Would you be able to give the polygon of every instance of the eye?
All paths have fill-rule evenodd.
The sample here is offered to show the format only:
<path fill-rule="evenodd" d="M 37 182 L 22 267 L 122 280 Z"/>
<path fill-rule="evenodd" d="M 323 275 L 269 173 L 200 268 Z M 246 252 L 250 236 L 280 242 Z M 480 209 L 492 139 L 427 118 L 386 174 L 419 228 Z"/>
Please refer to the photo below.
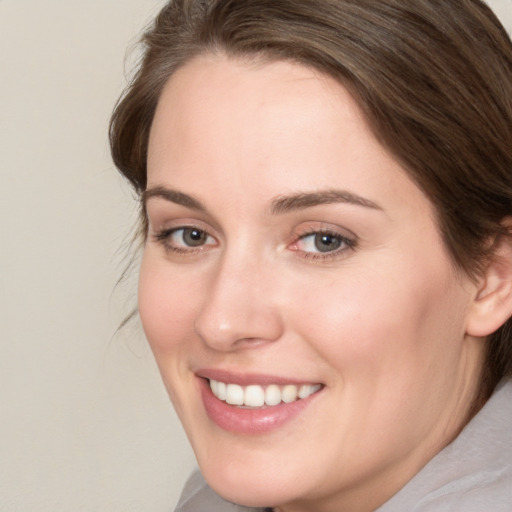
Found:
<path fill-rule="evenodd" d="M 342 252 L 355 246 L 355 240 L 350 239 L 338 233 L 327 231 L 315 231 L 301 236 L 293 245 L 290 249 L 300 251 L 305 257 L 326 257 L 335 256 Z"/>
<path fill-rule="evenodd" d="M 183 227 L 168 229 L 156 234 L 155 236 L 156 240 L 162 243 L 166 249 L 166 250 L 178 252 L 187 252 L 203 248 L 203 247 L 216 244 L 215 239 L 204 230 L 196 227 Z"/>
<path fill-rule="evenodd" d="M 307 235 L 301 238 L 300 244 L 302 245 L 302 250 L 309 252 L 319 252 L 324 253 L 334 251 L 340 248 L 343 244 L 343 240 L 341 236 L 327 233 L 315 233 L 313 234 Z"/>
<path fill-rule="evenodd" d="M 195 247 L 199 247 L 204 245 L 208 242 L 210 237 L 205 231 L 195 228 L 178 228 L 180 229 L 173 230 L 170 235 L 169 238 L 173 245 L 180 246 Z"/>

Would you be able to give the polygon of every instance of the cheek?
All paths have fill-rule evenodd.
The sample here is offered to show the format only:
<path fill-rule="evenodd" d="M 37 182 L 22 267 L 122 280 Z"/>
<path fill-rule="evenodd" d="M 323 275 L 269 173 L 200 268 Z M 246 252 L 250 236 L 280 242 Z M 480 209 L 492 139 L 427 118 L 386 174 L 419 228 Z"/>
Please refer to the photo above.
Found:
<path fill-rule="evenodd" d="M 433 272 L 429 272 L 430 264 L 415 257 L 407 260 L 384 262 L 378 270 L 359 272 L 355 269 L 345 273 L 340 278 L 329 283 L 319 281 L 305 291 L 305 287 L 293 291 L 294 303 L 302 306 L 294 311 L 294 322 L 301 327 L 303 337 L 311 341 L 318 353 L 345 373 L 364 375 L 382 373 L 383 369 L 393 367 L 393 371 L 413 373 L 429 359 L 433 361 L 438 355 L 438 350 L 447 350 L 446 341 L 462 340 L 464 333 L 464 323 L 466 303 L 463 290 L 458 286 L 446 261 Z M 304 315 L 305 309 L 310 314 Z"/>
<path fill-rule="evenodd" d="M 191 342 L 194 337 L 194 322 L 196 307 L 194 298 L 201 297 L 187 279 L 180 278 L 180 274 L 176 275 L 166 263 L 153 260 L 150 255 L 145 254 L 142 261 L 139 278 L 138 299 L 139 313 L 144 332 L 153 354 L 170 398 L 178 415 L 184 424 L 196 414 L 189 409 L 194 404 L 183 398 L 189 396 L 192 376 L 187 364 L 187 355 L 194 346 Z"/>
<path fill-rule="evenodd" d="M 185 343 L 193 329 L 194 320 L 195 304 L 192 298 L 199 295 L 194 291 L 194 287 L 189 281 L 185 284 L 180 277 L 171 275 L 168 265 L 152 261 L 151 255 L 145 254 L 142 261 L 140 272 L 138 294 L 138 303 L 139 313 L 145 334 L 158 362 L 159 357 L 176 350 Z"/>

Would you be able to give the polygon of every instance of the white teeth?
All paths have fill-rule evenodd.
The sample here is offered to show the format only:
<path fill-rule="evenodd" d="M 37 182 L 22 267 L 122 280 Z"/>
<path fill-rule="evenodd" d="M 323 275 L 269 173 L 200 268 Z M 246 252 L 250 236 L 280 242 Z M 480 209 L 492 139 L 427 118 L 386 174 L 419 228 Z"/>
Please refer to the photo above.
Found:
<path fill-rule="evenodd" d="M 210 379 L 210 387 L 214 395 L 219 399 L 226 402 L 231 405 L 252 407 L 273 406 L 280 404 L 281 402 L 290 403 L 299 399 L 304 399 L 316 392 L 321 388 L 320 384 L 313 385 L 311 384 L 299 386 L 291 384 L 280 386 L 273 384 L 265 387 L 258 385 L 241 386 L 236 384 L 228 384 Z"/>
<path fill-rule="evenodd" d="M 260 407 L 264 405 L 265 401 L 265 395 L 264 391 L 261 386 L 255 385 L 251 385 L 246 387 L 244 394 L 244 405 L 251 407 Z"/>
<path fill-rule="evenodd" d="M 225 383 L 223 382 L 218 382 L 217 385 L 217 393 L 213 393 L 221 400 L 226 400 L 227 394 L 227 387 Z"/>
<path fill-rule="evenodd" d="M 303 385 L 299 388 L 298 393 L 298 398 L 302 399 L 307 397 L 319 390 L 321 386 L 319 385 Z"/>
<path fill-rule="evenodd" d="M 226 384 L 226 402 L 231 405 L 244 405 L 244 391 L 242 387 L 236 384 Z"/>
<path fill-rule="evenodd" d="M 265 393 L 265 402 L 268 406 L 272 406 L 277 405 L 281 402 L 281 392 L 280 388 L 276 385 L 271 385 L 266 388 Z"/>
<path fill-rule="evenodd" d="M 283 389 L 281 395 L 282 393 L 282 401 L 286 403 L 290 403 L 296 400 L 297 398 L 297 392 L 298 394 L 297 386 L 293 385 L 286 385 Z"/>

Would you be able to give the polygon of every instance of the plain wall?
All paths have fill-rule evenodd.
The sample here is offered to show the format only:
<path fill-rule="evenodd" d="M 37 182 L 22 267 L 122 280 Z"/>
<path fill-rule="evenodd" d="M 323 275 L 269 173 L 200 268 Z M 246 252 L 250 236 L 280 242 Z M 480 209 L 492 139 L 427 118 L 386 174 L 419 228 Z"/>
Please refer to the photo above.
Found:
<path fill-rule="evenodd" d="M 112 293 L 122 269 L 123 244 L 135 218 L 135 202 L 111 163 L 107 143 L 107 124 L 113 106 L 125 83 L 124 66 L 125 52 L 162 1 L 153 0 L 1 0 L 0 5 L 0 116 L 1 222 L 0 277 L 1 300 L 0 401 L 0 512 L 171 511 L 186 477 L 194 465 L 193 456 L 163 388 L 151 354 L 140 332 L 132 328 L 112 337 L 125 311 L 135 303 L 135 282 Z"/>
<path fill-rule="evenodd" d="M 155 364 L 139 329 L 132 327 L 114 337 L 117 324 L 135 301 L 135 278 L 113 291 L 123 266 L 124 243 L 136 216 L 134 198 L 112 167 L 107 146 L 107 122 L 114 103 L 125 83 L 124 66 L 125 51 L 161 4 L 162 0 L 0 0 L 0 170 L 3 179 L 0 195 L 1 221 L 0 278 L 1 301 L 0 402 L 0 512 L 89 512 L 172 511 L 186 476 L 194 465 L 193 456 L 164 391 Z M 512 0 L 494 0 L 490 3 L 512 31 Z"/>

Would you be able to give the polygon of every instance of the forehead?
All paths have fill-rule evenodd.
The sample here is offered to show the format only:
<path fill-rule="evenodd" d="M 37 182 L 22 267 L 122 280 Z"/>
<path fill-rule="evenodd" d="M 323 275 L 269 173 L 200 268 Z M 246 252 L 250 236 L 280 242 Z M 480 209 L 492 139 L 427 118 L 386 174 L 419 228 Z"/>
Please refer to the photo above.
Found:
<path fill-rule="evenodd" d="M 162 93 L 154 119 L 150 137 L 151 158 L 161 145 L 173 144 L 180 150 L 183 143 L 207 143 L 211 141 L 229 143 L 224 139 L 229 136 L 232 144 L 248 146 L 258 144 L 262 150 L 271 146 L 273 136 L 286 150 L 286 142 L 292 143 L 300 133 L 309 129 L 307 136 L 311 140 L 316 136 L 329 137 L 328 126 L 334 124 L 359 124 L 359 130 L 369 130 L 360 110 L 347 91 L 331 78 L 309 68 L 286 61 L 268 62 L 235 59 L 216 55 L 204 55 L 193 60 L 177 71 L 167 83 Z M 323 125 L 327 128 L 320 134 L 315 132 L 314 128 Z M 286 133 L 290 134 L 287 140 Z"/>
<path fill-rule="evenodd" d="M 237 60 L 217 55 L 204 55 L 193 60 L 178 70 L 166 84 L 159 102 L 151 131 L 148 160 L 148 186 L 167 185 L 195 195 L 211 192 L 225 193 L 227 187 L 234 193 L 264 198 L 284 193 L 344 187 L 379 204 L 383 191 L 392 196 L 398 194 L 404 199 L 422 195 L 392 156 L 377 142 L 359 107 L 348 91 L 335 80 L 307 67 L 285 61 L 269 62 Z"/>

